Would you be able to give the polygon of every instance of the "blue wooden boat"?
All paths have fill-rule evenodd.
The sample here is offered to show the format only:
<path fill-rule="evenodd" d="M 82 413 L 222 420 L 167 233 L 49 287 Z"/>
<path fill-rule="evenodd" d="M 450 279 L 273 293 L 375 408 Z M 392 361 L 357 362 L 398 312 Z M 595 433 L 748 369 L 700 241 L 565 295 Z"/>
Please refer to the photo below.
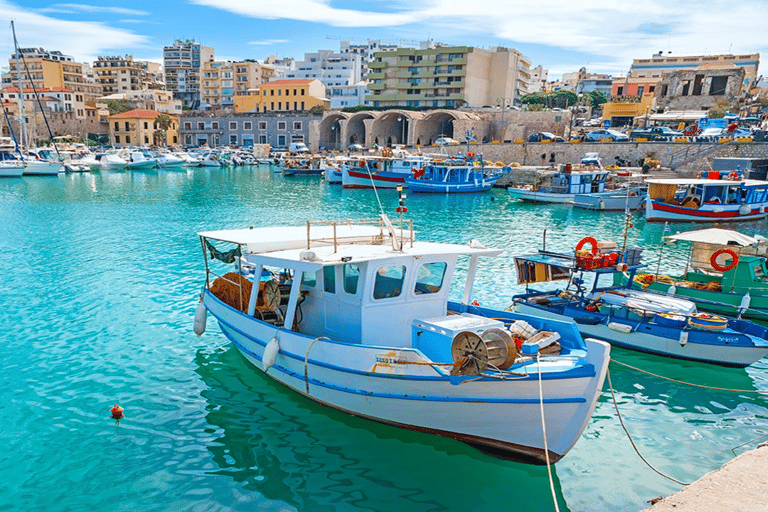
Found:
<path fill-rule="evenodd" d="M 405 178 L 405 183 L 411 191 L 429 193 L 459 193 L 480 192 L 489 190 L 503 174 L 505 168 L 497 167 L 475 166 L 473 162 L 462 162 L 457 164 L 448 161 L 441 163 L 435 163 L 427 165 L 423 173 L 415 173 L 411 176 Z"/>
<path fill-rule="evenodd" d="M 567 255 L 541 251 L 537 254 L 515 257 L 519 283 L 524 284 L 555 280 L 569 280 L 565 288 L 552 291 L 537 291 L 526 288 L 526 293 L 513 296 L 513 309 L 517 312 L 560 320 L 573 319 L 582 335 L 603 340 L 615 345 L 635 350 L 725 366 L 745 367 L 768 355 L 768 329 L 749 321 L 698 312 L 693 302 L 672 295 L 638 290 L 627 286 L 615 285 L 611 279 L 608 286 L 600 286 L 600 277 L 606 275 L 611 278 L 618 270 L 630 272 L 630 283 L 639 265 L 628 266 L 609 258 L 605 267 L 592 268 L 585 260 Z M 590 274 L 593 280 L 591 292 L 585 284 L 585 273 Z M 596 253 L 592 260 L 607 257 Z"/>

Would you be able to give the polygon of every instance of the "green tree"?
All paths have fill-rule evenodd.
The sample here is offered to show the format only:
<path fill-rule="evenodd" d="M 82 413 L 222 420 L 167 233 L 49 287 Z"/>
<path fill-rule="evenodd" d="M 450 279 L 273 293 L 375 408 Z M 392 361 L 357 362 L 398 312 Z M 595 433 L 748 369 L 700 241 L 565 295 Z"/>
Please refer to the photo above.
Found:
<path fill-rule="evenodd" d="M 132 103 L 128 100 L 124 99 L 117 99 L 115 100 L 109 100 L 105 101 L 108 109 L 111 115 L 122 113 L 133 109 L 134 107 Z"/>
<path fill-rule="evenodd" d="M 316 116 L 321 115 L 325 112 L 325 108 L 321 105 L 315 105 L 308 110 L 308 114 Z"/>
<path fill-rule="evenodd" d="M 609 102 L 610 98 L 606 94 L 598 90 L 594 90 L 584 94 L 585 98 L 589 105 L 593 108 L 598 108 L 605 103 Z"/>

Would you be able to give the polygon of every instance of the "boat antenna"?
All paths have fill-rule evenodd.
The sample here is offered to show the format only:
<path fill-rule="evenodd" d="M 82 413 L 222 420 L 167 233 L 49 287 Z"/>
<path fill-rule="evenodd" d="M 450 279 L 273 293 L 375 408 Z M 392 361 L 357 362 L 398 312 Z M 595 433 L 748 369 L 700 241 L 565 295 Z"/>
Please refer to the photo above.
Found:
<path fill-rule="evenodd" d="M 49 139 L 53 146 L 56 152 L 57 157 L 60 161 L 60 156 L 51 128 L 49 124 L 39 96 L 36 87 L 32 78 L 28 67 L 23 54 L 21 54 L 21 59 L 24 65 L 27 77 L 32 87 L 34 96 L 37 101 L 40 111 L 41 112 L 47 129 L 49 134 Z"/>

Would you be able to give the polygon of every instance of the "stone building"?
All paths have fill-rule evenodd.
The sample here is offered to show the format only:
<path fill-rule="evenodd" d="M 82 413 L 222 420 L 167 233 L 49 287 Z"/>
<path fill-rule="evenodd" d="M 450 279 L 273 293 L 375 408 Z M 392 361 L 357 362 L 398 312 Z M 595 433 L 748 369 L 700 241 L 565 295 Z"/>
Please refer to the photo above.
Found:
<path fill-rule="evenodd" d="M 656 110 L 700 110 L 705 111 L 714 106 L 718 100 L 724 100 L 730 103 L 737 102 L 742 93 L 743 85 L 745 81 L 745 68 L 732 65 L 724 66 L 720 64 L 704 64 L 692 70 L 681 70 L 669 73 L 665 73 L 656 89 Z"/>

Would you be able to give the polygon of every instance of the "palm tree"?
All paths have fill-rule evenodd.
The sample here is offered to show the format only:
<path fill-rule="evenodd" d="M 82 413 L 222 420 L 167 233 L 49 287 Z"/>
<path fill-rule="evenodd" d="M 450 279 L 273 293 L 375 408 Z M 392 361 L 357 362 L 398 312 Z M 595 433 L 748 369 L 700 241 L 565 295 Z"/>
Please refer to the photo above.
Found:
<path fill-rule="evenodd" d="M 168 130 L 172 125 L 172 121 L 171 117 L 165 114 L 159 114 L 155 120 L 155 125 L 156 129 L 153 133 L 155 145 L 159 145 L 158 140 L 162 141 L 162 145 L 166 145 L 167 139 L 166 134 Z"/>

